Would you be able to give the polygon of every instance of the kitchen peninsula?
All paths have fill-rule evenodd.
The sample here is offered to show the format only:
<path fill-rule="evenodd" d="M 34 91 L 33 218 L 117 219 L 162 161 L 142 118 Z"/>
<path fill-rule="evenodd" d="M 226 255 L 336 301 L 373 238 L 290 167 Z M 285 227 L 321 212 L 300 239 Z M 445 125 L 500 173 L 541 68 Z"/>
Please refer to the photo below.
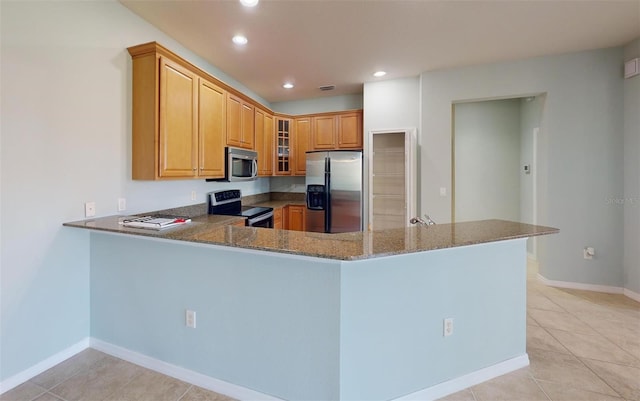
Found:
<path fill-rule="evenodd" d="M 529 364 L 526 352 L 526 237 L 556 233 L 558 229 L 497 220 L 342 234 L 326 234 L 234 226 L 236 218 L 204 215 L 192 217 L 192 223 L 161 231 L 126 228 L 119 224 L 122 217 L 115 216 L 64 224 L 70 227 L 91 229 L 91 336 L 107 350 L 126 350 L 204 375 L 230 385 L 232 395 L 243 394 L 239 389 L 248 389 L 264 395 L 263 399 L 306 400 L 356 400 L 429 399 Z M 197 311 L 197 328 L 185 328 L 185 310 Z M 454 319 L 453 334 L 443 336 L 443 319 Z"/>

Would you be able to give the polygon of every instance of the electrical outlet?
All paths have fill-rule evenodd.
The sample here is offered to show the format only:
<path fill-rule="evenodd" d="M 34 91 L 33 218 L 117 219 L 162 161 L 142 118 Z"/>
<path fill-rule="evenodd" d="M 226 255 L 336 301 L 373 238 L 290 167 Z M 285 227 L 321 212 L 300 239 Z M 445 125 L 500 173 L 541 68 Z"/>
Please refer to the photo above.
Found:
<path fill-rule="evenodd" d="M 196 328 L 196 311 L 186 310 L 186 314 L 185 318 L 186 322 L 186 326 L 192 328 Z"/>
<path fill-rule="evenodd" d="M 85 217 L 91 217 L 95 216 L 96 212 L 96 206 L 95 202 L 86 202 L 85 205 Z"/>
<path fill-rule="evenodd" d="M 126 199 L 124 198 L 118 198 L 118 211 L 122 211 L 126 210 Z"/>
<path fill-rule="evenodd" d="M 583 250 L 583 255 L 584 259 L 591 260 L 595 255 L 595 249 L 592 247 L 585 247 Z"/>
<path fill-rule="evenodd" d="M 194 201 L 196 200 L 196 191 L 194 190 L 192 191 L 191 192 L 191 200 Z"/>
<path fill-rule="evenodd" d="M 453 333 L 453 318 L 445 318 L 443 322 L 443 336 L 451 336 Z"/>

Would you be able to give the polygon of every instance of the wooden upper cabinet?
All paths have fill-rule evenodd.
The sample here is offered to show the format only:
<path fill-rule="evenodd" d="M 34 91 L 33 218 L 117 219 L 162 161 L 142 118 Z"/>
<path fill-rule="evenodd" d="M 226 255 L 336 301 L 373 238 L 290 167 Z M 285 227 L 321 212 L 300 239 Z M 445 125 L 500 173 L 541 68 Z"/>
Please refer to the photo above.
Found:
<path fill-rule="evenodd" d="M 314 150 L 330 150 L 336 148 L 336 133 L 337 129 L 336 124 L 336 120 L 334 115 L 327 116 L 318 116 L 312 118 L 313 127 L 312 142 L 312 146 Z"/>
<path fill-rule="evenodd" d="M 293 122 L 290 118 L 277 117 L 275 120 L 275 169 L 274 171 L 275 175 L 290 175 L 292 169 L 291 158 L 292 154 L 291 141 L 291 134 Z"/>
<path fill-rule="evenodd" d="M 254 106 L 251 104 L 243 101 L 242 108 L 242 139 L 243 147 L 250 149 L 255 149 L 255 141 L 254 118 L 255 118 L 254 111 Z"/>
<path fill-rule="evenodd" d="M 227 145 L 240 147 L 242 144 L 242 131 L 241 127 L 242 121 L 242 100 L 232 94 L 228 94 L 227 99 L 227 113 L 226 136 L 226 141 Z"/>
<path fill-rule="evenodd" d="M 232 146 L 250 149 L 254 149 L 254 106 L 235 95 L 229 93 L 227 96 L 227 145 Z"/>
<path fill-rule="evenodd" d="M 294 155 L 292 159 L 293 164 L 292 175 L 302 176 L 306 175 L 306 153 L 309 149 L 309 145 L 311 130 L 311 117 L 304 117 L 294 119 L 293 138 L 292 146 Z"/>
<path fill-rule="evenodd" d="M 198 105 L 198 77 L 190 71 L 176 63 L 161 56 L 160 61 L 160 126 L 159 143 L 160 159 L 158 177 L 195 177 L 197 173 L 198 123 L 197 117 Z"/>
<path fill-rule="evenodd" d="M 255 113 L 254 128 L 255 126 L 255 148 L 258 153 L 258 172 L 259 176 L 271 176 L 273 173 L 274 139 L 275 128 L 273 115 L 269 114 L 262 109 L 256 108 Z"/>
<path fill-rule="evenodd" d="M 199 87 L 199 175 L 211 178 L 219 178 L 224 177 L 225 171 L 224 149 L 225 145 L 226 121 L 226 91 L 220 87 L 202 78 L 201 77 Z"/>
<path fill-rule="evenodd" d="M 137 180 L 150 180 L 200 178 L 219 178 L 224 176 L 224 146 L 232 146 L 259 151 L 259 175 L 306 175 L 306 150 L 362 149 L 362 111 L 331 112 L 290 118 L 284 115 L 275 116 L 266 112 L 264 107 L 157 43 L 150 42 L 128 48 L 132 61 L 132 179 Z"/>
<path fill-rule="evenodd" d="M 363 143 L 362 112 L 349 113 L 341 114 L 337 116 L 338 128 L 337 132 L 338 134 L 338 149 L 363 149 Z"/>
<path fill-rule="evenodd" d="M 362 149 L 363 145 L 362 111 L 356 111 L 354 112 L 330 113 L 331 114 L 313 116 L 312 121 L 311 146 L 313 150 L 357 149 Z"/>
<path fill-rule="evenodd" d="M 224 149 L 226 138 L 226 90 L 187 62 L 156 43 L 152 42 L 128 48 L 132 61 L 132 179 L 138 180 L 188 179 L 199 178 L 219 178 L 224 176 Z"/>

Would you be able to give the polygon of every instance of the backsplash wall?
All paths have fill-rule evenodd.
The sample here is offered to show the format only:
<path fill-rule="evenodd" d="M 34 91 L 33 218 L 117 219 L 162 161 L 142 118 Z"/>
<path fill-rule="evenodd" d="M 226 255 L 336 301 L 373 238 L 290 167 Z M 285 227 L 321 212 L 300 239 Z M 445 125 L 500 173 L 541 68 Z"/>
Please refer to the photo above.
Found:
<path fill-rule="evenodd" d="M 305 193 L 305 177 L 270 177 L 270 192 L 288 192 Z"/>

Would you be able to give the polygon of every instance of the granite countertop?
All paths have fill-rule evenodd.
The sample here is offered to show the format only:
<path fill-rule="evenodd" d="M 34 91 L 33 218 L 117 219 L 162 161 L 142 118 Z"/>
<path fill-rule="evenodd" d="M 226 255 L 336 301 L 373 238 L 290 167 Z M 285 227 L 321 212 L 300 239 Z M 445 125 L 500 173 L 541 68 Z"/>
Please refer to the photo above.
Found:
<path fill-rule="evenodd" d="M 66 223 L 65 226 L 125 234 L 241 248 L 339 260 L 357 260 L 440 249 L 557 233 L 559 229 L 501 220 L 489 220 L 450 224 L 441 224 L 430 226 L 417 226 L 379 231 L 332 234 L 237 226 L 233 224 L 240 222 L 241 217 L 213 215 L 188 215 L 192 218 L 192 222 L 159 231 L 124 227 L 120 222 L 127 216 L 113 216 Z"/>

